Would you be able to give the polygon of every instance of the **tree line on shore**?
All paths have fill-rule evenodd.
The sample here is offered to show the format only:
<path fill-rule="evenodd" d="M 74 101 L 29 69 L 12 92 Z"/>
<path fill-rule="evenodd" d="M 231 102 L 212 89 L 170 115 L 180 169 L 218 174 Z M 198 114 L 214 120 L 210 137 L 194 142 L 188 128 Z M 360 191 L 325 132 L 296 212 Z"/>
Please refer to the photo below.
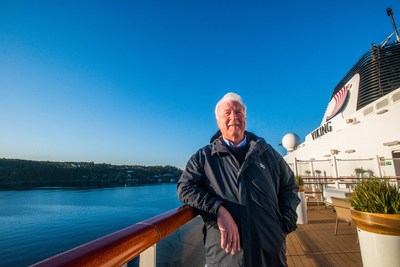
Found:
<path fill-rule="evenodd" d="M 162 183 L 176 183 L 183 171 L 173 166 L 158 166 L 124 165 L 96 164 L 93 162 L 62 162 L 36 161 L 16 159 L 3 159 L 0 159 L 0 187 L 106 187 L 127 186 Z"/>

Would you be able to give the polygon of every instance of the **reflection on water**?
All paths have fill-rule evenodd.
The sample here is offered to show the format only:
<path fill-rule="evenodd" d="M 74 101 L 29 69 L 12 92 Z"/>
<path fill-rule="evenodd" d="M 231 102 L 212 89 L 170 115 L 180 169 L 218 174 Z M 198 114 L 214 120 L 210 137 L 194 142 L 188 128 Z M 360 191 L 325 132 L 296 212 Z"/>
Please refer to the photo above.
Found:
<path fill-rule="evenodd" d="M 177 207 L 182 204 L 177 200 L 175 183 L 158 185 L 114 188 L 64 190 L 59 188 L 30 190 L 17 190 L 0 191 L 0 266 L 24 266 L 28 265 L 92 240 Z"/>

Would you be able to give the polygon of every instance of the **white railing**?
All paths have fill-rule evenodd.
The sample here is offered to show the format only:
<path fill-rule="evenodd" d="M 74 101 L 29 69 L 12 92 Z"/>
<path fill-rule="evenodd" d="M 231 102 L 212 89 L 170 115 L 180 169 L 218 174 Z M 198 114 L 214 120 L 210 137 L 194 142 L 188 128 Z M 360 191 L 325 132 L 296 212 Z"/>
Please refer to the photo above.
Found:
<path fill-rule="evenodd" d="M 335 156 L 329 159 L 310 159 L 304 160 L 295 158 L 293 162 L 288 163 L 295 174 L 304 177 L 315 177 L 322 178 L 329 177 L 333 178 L 348 177 L 353 177 L 357 178 L 366 177 L 395 177 L 394 171 L 397 165 L 400 169 L 400 158 L 385 158 L 377 155 L 369 158 L 351 159 L 342 159 Z"/>

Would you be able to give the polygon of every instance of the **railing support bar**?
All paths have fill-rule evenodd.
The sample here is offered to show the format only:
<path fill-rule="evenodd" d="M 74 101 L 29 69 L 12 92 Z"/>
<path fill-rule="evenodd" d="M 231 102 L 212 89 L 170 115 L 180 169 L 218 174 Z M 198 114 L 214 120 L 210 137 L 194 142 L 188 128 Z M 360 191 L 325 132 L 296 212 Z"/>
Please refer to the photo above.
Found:
<path fill-rule="evenodd" d="M 333 172 L 333 176 L 334 178 L 338 178 L 339 177 L 338 173 L 337 162 L 336 156 L 333 156 L 332 161 Z"/>
<path fill-rule="evenodd" d="M 295 176 L 299 175 L 298 172 L 298 164 L 296 156 L 294 159 L 294 164 L 293 171 Z"/>
<path fill-rule="evenodd" d="M 140 255 L 139 263 L 139 267 L 156 267 L 156 244 L 152 245 L 154 246 L 151 246 L 143 252 Z"/>
<path fill-rule="evenodd" d="M 376 164 L 378 172 L 378 175 L 381 179 L 382 175 L 381 167 L 380 163 L 380 159 L 378 155 L 376 155 Z"/>

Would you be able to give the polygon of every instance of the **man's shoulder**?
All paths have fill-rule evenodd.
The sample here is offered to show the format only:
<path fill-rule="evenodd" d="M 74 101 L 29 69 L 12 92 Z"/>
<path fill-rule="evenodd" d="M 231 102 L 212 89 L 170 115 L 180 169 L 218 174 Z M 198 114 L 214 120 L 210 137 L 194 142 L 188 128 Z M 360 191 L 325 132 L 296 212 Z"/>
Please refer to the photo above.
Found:
<path fill-rule="evenodd" d="M 269 155 L 276 157 L 279 153 L 263 138 L 258 136 L 252 140 L 253 142 L 253 151 L 257 151 L 260 153 L 266 153 Z"/>
<path fill-rule="evenodd" d="M 211 142 L 211 143 L 206 145 L 199 149 L 197 151 L 194 156 L 201 157 L 209 157 L 215 155 L 216 153 L 223 152 L 227 150 L 223 143 L 220 139 L 216 139 Z"/>
<path fill-rule="evenodd" d="M 203 155 L 211 153 L 212 149 L 212 144 L 208 144 L 204 146 L 200 148 L 199 148 L 193 156 L 199 155 Z"/>

